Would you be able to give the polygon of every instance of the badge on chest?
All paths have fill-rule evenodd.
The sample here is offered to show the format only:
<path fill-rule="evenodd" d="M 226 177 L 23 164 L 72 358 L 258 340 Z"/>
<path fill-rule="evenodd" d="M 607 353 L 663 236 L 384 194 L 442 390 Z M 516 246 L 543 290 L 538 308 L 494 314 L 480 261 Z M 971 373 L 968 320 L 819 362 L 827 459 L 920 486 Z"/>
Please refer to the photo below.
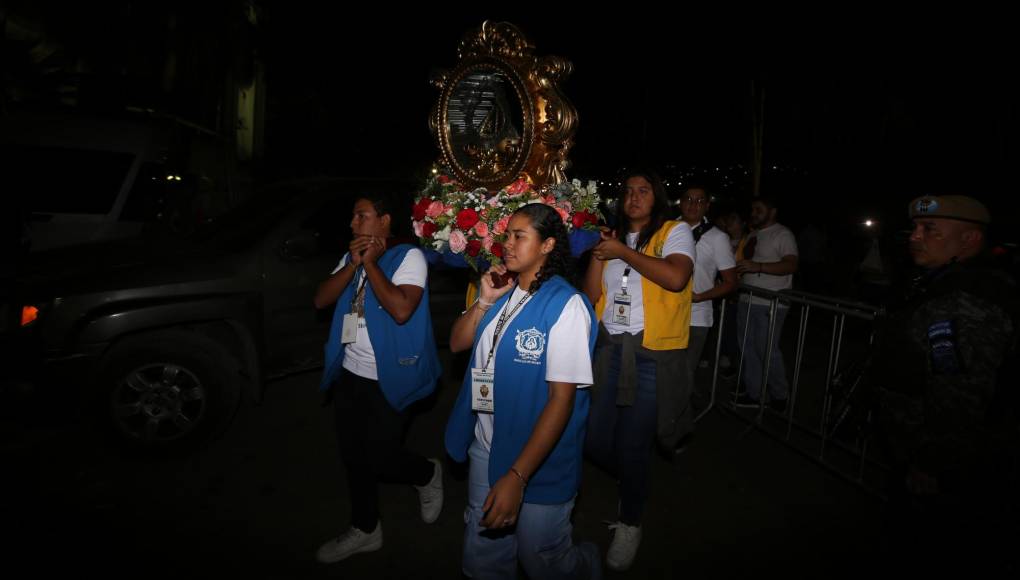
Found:
<path fill-rule="evenodd" d="M 631 306 L 631 295 L 624 293 L 615 293 L 613 300 L 613 322 L 619 325 L 626 326 L 630 326 Z"/>
<path fill-rule="evenodd" d="M 358 333 L 359 317 L 357 313 L 354 312 L 344 315 L 341 336 L 341 344 L 351 344 L 356 342 Z"/>
<path fill-rule="evenodd" d="M 494 375 L 493 371 L 484 369 L 472 369 L 472 409 L 477 412 L 494 413 Z"/>

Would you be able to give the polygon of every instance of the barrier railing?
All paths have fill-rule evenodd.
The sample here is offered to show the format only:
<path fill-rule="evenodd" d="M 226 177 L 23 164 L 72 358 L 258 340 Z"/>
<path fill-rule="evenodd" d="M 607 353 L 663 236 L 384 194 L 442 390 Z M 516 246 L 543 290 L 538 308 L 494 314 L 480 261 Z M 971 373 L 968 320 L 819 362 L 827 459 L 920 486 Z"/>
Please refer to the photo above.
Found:
<path fill-rule="evenodd" d="M 864 303 L 790 290 L 776 292 L 741 284 L 736 302 L 721 301 L 708 402 L 697 416 L 698 421 L 715 407 L 727 410 L 749 423 L 749 429 L 755 428 L 778 439 L 839 475 L 880 496 L 887 467 L 870 449 L 872 411 L 861 396 L 865 367 L 875 336 L 875 320 L 884 314 L 880 308 Z M 768 385 L 774 349 L 780 346 L 782 329 L 776 322 L 793 315 L 795 310 L 799 312 L 792 374 L 784 410 L 775 400 L 770 401 Z M 743 318 L 743 333 L 737 331 L 740 351 L 729 399 L 719 402 L 720 361 L 727 330 L 726 317 L 733 314 Z M 757 391 L 756 404 L 751 415 L 736 405 L 745 376 L 745 358 L 750 347 L 763 352 L 760 384 L 747 386 Z M 765 348 L 748 342 L 754 308 L 768 308 L 768 324 Z M 827 342 L 828 352 L 824 354 L 824 343 L 809 340 L 809 336 L 827 330 L 818 327 L 829 315 L 832 320 Z M 818 364 L 823 356 L 825 365 Z"/>

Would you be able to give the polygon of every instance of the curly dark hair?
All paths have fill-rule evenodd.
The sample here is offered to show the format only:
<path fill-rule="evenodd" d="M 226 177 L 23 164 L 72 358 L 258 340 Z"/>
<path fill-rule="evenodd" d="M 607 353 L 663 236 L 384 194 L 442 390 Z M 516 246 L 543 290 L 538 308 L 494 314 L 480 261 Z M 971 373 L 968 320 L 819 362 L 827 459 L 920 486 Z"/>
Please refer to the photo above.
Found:
<path fill-rule="evenodd" d="M 547 255 L 544 263 L 530 287 L 528 292 L 535 293 L 545 281 L 555 275 L 559 275 L 568 281 L 572 279 L 573 269 L 570 244 L 566 228 L 559 214 L 554 208 L 542 203 L 532 203 L 517 210 L 514 215 L 521 214 L 527 216 L 543 242 L 549 238 L 555 238 L 555 244 L 553 250 Z"/>

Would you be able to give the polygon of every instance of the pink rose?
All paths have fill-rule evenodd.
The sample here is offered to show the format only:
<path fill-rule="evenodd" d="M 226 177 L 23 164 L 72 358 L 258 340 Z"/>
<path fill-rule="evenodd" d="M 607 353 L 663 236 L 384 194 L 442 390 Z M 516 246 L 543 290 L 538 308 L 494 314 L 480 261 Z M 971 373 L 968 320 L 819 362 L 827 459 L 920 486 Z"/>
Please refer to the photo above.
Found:
<path fill-rule="evenodd" d="M 511 216 L 505 216 L 500 219 L 496 223 L 493 228 L 493 234 L 500 235 L 504 233 L 508 225 L 509 220 Z"/>
<path fill-rule="evenodd" d="M 496 207 L 500 204 L 500 200 L 499 196 L 494 196 L 490 198 L 489 198 L 486 203 L 491 207 Z"/>
<path fill-rule="evenodd" d="M 465 249 L 467 245 L 467 240 L 464 234 L 461 230 L 457 229 L 450 233 L 449 241 L 450 249 L 455 253 L 462 253 Z"/>
<path fill-rule="evenodd" d="M 493 242 L 492 236 L 486 235 L 482 241 L 482 246 L 487 252 L 491 249 Z"/>
<path fill-rule="evenodd" d="M 475 224 L 474 229 L 475 233 L 480 237 L 485 237 L 489 235 L 489 229 L 487 224 L 483 221 L 479 221 L 479 222 Z"/>
<path fill-rule="evenodd" d="M 421 221 L 413 221 L 413 227 L 414 233 L 416 237 L 422 237 L 423 230 Z"/>
<path fill-rule="evenodd" d="M 441 201 L 432 201 L 429 205 L 426 211 L 426 216 L 433 218 L 437 217 L 445 211 L 445 207 Z"/>
<path fill-rule="evenodd" d="M 561 219 L 565 224 L 569 222 L 570 215 L 566 210 L 560 207 L 555 207 L 555 208 Z"/>

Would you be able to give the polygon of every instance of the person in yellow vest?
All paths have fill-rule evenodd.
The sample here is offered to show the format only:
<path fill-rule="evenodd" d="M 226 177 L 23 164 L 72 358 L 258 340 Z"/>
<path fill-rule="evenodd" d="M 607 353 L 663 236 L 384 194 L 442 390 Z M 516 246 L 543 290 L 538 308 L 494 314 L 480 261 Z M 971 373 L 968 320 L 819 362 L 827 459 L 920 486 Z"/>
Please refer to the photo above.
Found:
<path fill-rule="evenodd" d="M 654 172 L 631 172 L 617 199 L 615 233 L 604 228 L 601 241 L 594 247 L 583 285 L 600 322 L 594 365 L 594 382 L 585 451 L 590 459 L 619 480 L 619 521 L 610 525 L 613 535 L 606 562 L 611 569 L 621 571 L 630 567 L 642 538 L 641 521 L 649 490 L 650 459 L 655 442 L 669 451 L 694 427 L 690 407 L 690 385 L 684 383 L 691 311 L 691 279 L 695 257 L 695 244 L 689 224 L 669 219 L 669 203 L 661 180 Z"/>

